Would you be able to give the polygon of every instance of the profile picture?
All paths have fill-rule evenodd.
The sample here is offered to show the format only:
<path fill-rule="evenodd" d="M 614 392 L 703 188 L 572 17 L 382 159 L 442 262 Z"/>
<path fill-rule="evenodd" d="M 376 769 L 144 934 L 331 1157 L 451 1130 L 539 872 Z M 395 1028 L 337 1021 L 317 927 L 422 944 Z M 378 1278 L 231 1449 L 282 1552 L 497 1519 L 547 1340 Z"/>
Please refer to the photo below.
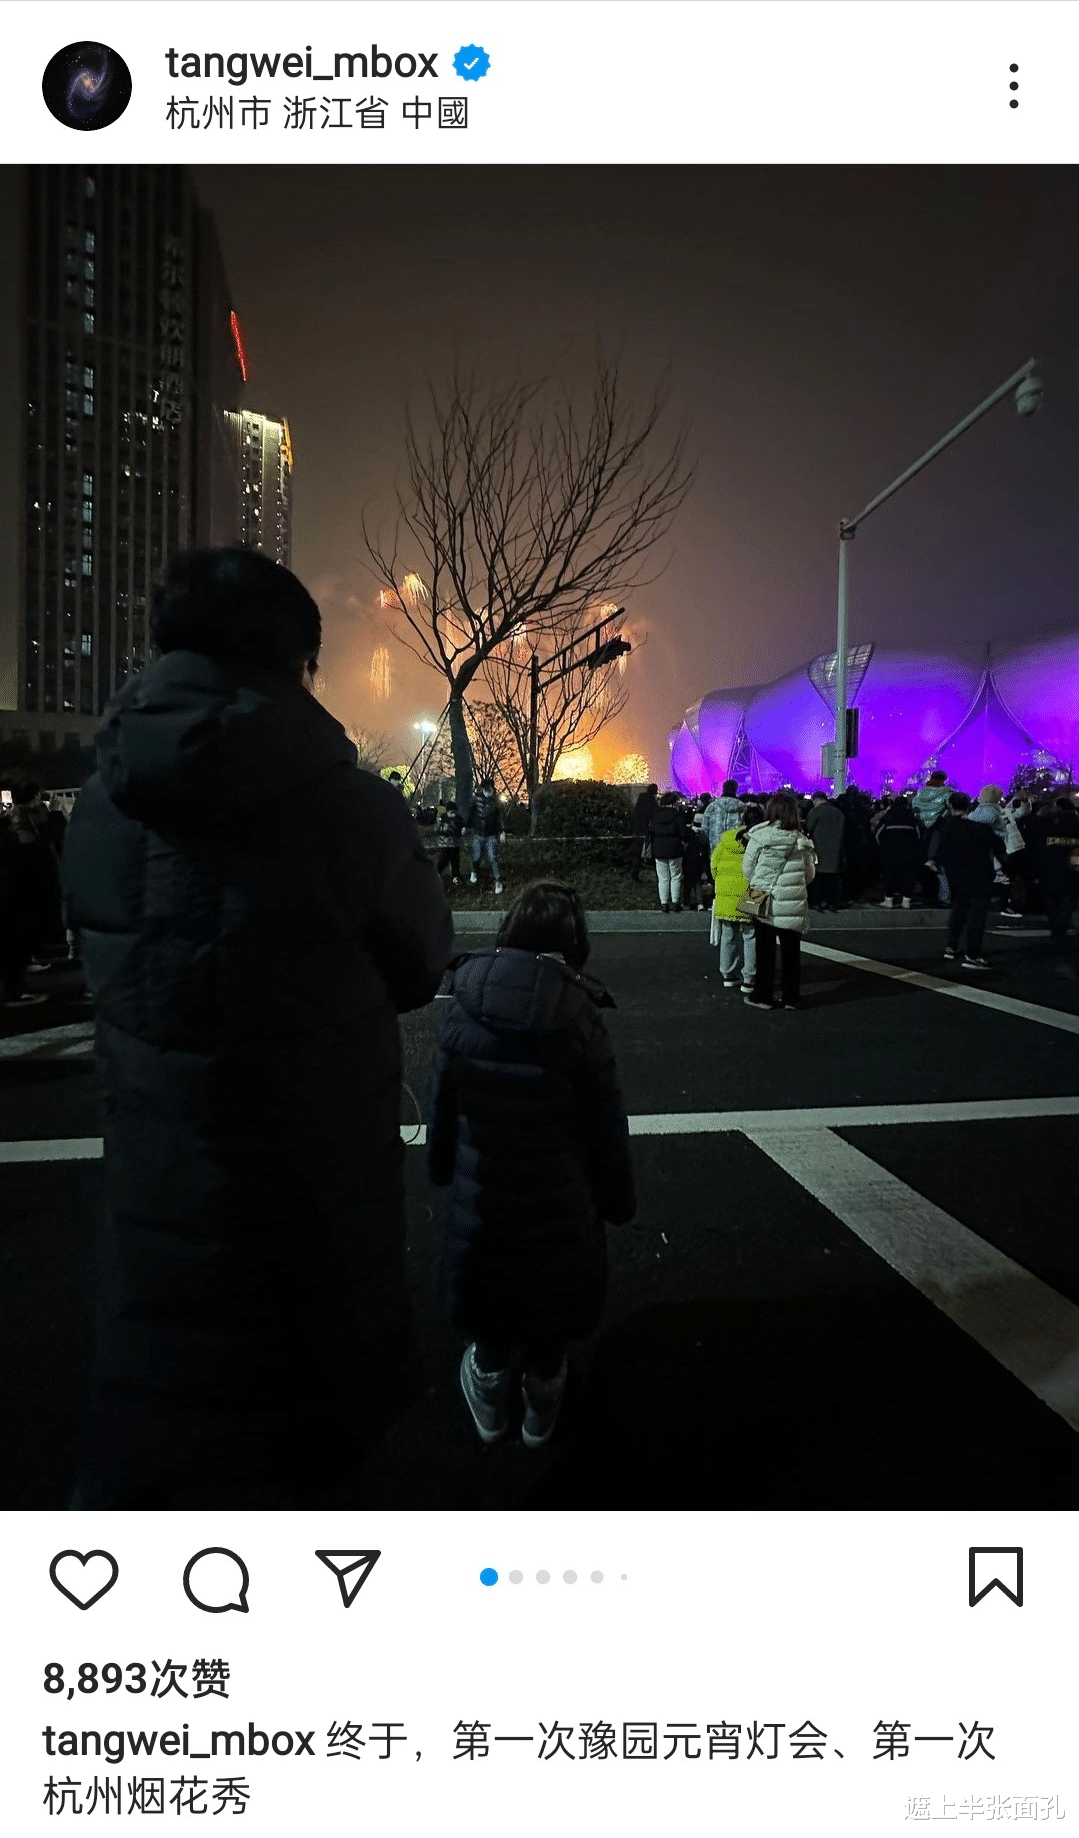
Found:
<path fill-rule="evenodd" d="M 97 42 L 79 41 L 65 47 L 53 55 L 46 67 L 42 83 L 43 98 L 52 115 L 65 126 L 80 131 L 93 131 L 107 127 L 116 121 L 127 108 L 132 89 L 130 72 L 123 58 L 112 48 Z"/>

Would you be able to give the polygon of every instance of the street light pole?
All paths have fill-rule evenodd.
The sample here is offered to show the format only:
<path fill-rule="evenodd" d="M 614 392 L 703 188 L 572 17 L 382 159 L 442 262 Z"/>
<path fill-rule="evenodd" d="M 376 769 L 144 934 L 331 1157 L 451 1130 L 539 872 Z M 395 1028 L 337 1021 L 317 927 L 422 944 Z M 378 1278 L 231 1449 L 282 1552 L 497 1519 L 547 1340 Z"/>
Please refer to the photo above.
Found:
<path fill-rule="evenodd" d="M 836 741 L 833 764 L 833 795 L 840 795 L 846 788 L 846 713 L 848 678 L 848 543 L 853 540 L 854 530 L 841 521 L 839 528 L 839 544 L 835 703 Z"/>
<path fill-rule="evenodd" d="M 530 677 L 529 763 L 529 794 L 531 818 L 534 826 L 534 818 L 538 776 L 538 739 L 539 677 L 539 661 L 537 653 L 533 651 L 531 656 Z"/>
<path fill-rule="evenodd" d="M 846 766 L 848 618 L 848 544 L 853 538 L 858 525 L 1003 399 L 1014 391 L 1017 411 L 1027 417 L 1041 405 L 1042 385 L 1036 374 L 1038 361 L 1032 358 L 877 496 L 856 517 L 841 520 L 839 528 L 839 575 L 838 582 L 835 701 L 835 740 L 833 764 L 833 792 L 839 795 L 846 787 Z"/>

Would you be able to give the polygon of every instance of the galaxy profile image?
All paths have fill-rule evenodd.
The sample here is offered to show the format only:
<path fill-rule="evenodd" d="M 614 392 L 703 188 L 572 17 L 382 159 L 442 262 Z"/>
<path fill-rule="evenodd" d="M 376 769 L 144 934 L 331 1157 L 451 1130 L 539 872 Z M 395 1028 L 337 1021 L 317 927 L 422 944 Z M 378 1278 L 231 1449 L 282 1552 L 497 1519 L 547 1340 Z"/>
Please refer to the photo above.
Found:
<path fill-rule="evenodd" d="M 52 115 L 65 126 L 80 131 L 94 131 L 109 126 L 123 114 L 130 99 L 132 87 L 130 72 L 123 58 L 110 47 L 97 42 L 81 41 L 67 46 L 53 55 L 46 67 L 42 83 L 43 98 Z"/>

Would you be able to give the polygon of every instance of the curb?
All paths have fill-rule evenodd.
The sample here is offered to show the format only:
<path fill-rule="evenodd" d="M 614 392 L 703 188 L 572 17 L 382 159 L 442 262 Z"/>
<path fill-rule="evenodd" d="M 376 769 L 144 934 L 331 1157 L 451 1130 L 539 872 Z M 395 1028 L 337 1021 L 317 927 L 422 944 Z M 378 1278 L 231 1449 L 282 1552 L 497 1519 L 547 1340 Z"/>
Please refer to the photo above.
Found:
<path fill-rule="evenodd" d="M 869 907 L 852 909 L 833 914 L 813 914 L 810 935 L 849 931 L 857 931 L 943 929 L 948 921 L 948 909 L 914 909 L 908 912 Z M 588 911 L 586 917 L 590 932 L 650 932 L 709 933 L 711 924 L 711 911 L 664 914 L 656 909 Z M 455 933 L 494 931 L 505 915 L 505 908 L 453 911 Z"/>

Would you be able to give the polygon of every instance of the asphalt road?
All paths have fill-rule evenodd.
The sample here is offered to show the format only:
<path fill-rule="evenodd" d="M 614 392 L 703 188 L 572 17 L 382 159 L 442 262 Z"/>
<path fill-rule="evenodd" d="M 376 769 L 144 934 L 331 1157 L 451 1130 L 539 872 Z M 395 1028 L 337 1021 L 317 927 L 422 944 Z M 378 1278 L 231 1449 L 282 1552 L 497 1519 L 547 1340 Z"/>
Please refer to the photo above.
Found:
<path fill-rule="evenodd" d="M 429 1390 L 392 1436 L 369 1476 L 371 1505 L 389 1508 L 1055 1508 L 1079 1506 L 1079 1262 L 1074 1225 L 1079 1141 L 1079 982 L 1050 961 L 1044 937 L 999 930 L 986 941 L 994 965 L 975 987 L 997 1003 L 949 996 L 973 980 L 941 962 L 942 932 L 920 923 L 815 932 L 805 962 L 802 1011 L 756 1014 L 723 987 L 696 914 L 674 926 L 595 935 L 591 968 L 609 984 L 618 1005 L 609 1018 L 633 1129 L 640 1204 L 637 1220 L 611 1235 L 611 1286 L 603 1330 L 593 1345 L 575 1348 L 560 1433 L 547 1451 L 479 1447 L 455 1384 L 460 1342 L 431 1309 L 441 1196 L 426 1185 L 422 1147 L 406 1156 L 410 1256 Z M 3 1506 L 35 1509 L 63 1503 L 89 1350 L 82 1293 L 102 1191 L 99 1159 L 11 1159 L 45 1153 L 18 1145 L 99 1135 L 85 1012 L 71 973 L 42 979 L 55 998 L 0 1039 L 0 1382 Z M 440 1004 L 405 1019 L 405 1125 L 421 1113 Z"/>

